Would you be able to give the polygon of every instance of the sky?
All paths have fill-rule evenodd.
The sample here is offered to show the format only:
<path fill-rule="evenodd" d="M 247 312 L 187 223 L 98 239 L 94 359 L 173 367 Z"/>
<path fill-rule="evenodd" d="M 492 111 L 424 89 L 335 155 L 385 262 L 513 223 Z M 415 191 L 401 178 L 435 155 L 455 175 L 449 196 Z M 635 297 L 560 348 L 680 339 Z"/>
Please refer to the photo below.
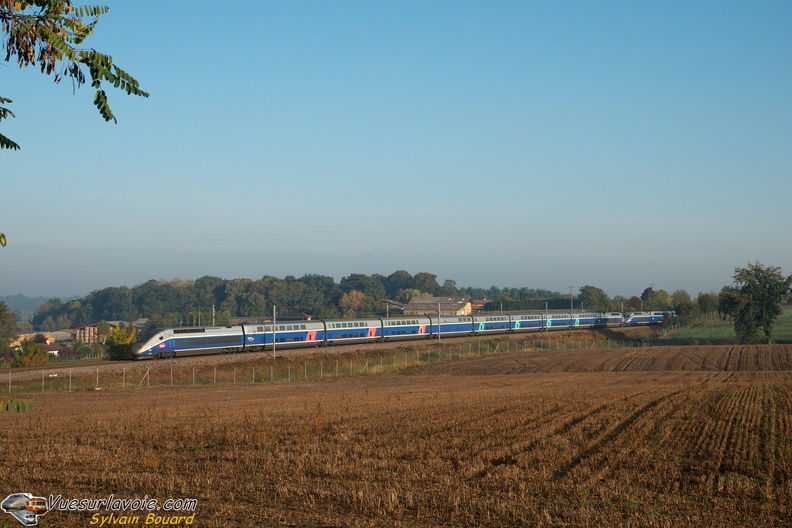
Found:
<path fill-rule="evenodd" d="M 591 284 L 613 295 L 637 296 L 646 288 L 714 292 L 731 283 L 735 268 L 757 261 L 792 274 L 792 216 L 792 4 L 788 1 L 426 1 L 299 1 L 184 2 L 112 1 L 86 45 L 109 54 L 151 94 L 146 100 L 107 87 L 109 103 L 119 123 L 105 123 L 95 108 L 91 86 L 56 85 L 36 69 L 0 62 L 0 94 L 17 117 L 0 122 L 0 132 L 21 144 L 21 151 L 0 151 L 0 227 L 9 244 L 0 250 L 0 295 L 80 296 L 110 286 L 135 286 L 151 279 L 242 278 L 318 274 L 340 278 L 355 273 L 429 272 L 462 286 L 543 288 L 563 292 Z"/>

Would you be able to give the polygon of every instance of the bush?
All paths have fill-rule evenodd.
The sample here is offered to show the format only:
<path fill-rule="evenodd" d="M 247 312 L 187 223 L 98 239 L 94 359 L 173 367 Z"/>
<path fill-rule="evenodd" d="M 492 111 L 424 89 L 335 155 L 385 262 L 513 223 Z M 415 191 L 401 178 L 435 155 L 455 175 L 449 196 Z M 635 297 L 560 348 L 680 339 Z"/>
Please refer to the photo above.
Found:
<path fill-rule="evenodd" d="M 12 367 L 46 366 L 48 360 L 47 353 L 41 350 L 41 349 L 33 340 L 24 340 L 18 350 L 14 352 L 11 362 Z"/>
<path fill-rule="evenodd" d="M 107 355 L 107 359 L 112 360 L 126 360 L 131 358 L 130 350 L 132 345 L 130 344 L 111 344 L 108 348 Z"/>

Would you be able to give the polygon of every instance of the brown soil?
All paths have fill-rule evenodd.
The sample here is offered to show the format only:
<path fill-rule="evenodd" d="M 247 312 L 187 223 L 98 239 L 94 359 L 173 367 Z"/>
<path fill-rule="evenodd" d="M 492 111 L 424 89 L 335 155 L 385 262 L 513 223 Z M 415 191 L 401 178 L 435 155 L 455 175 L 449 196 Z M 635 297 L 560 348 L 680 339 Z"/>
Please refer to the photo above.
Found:
<path fill-rule="evenodd" d="M 441 362 L 412 369 L 407 373 L 301 383 L 258 383 L 34 394 L 22 397 L 37 401 L 40 408 L 26 413 L 0 413 L 6 463 L 0 474 L 5 494 L 24 492 L 68 498 L 156 498 L 161 506 L 166 499 L 196 498 L 195 526 L 782 526 L 792 517 L 792 365 L 789 346 L 707 347 L 540 351 Z M 51 511 L 39 519 L 41 526 L 87 526 L 96 512 Z M 139 514 L 138 526 L 144 526 L 147 512 L 117 511 L 117 516 Z"/>

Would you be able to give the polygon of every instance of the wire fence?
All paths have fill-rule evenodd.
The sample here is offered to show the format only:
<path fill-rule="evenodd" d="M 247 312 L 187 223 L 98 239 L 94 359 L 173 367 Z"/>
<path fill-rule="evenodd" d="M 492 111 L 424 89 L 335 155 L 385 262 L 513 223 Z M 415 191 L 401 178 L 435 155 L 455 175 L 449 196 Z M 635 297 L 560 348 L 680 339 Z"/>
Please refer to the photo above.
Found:
<path fill-rule="evenodd" d="M 393 348 L 380 352 L 370 350 L 336 356 L 331 354 L 313 355 L 290 355 L 290 351 L 283 351 L 277 359 L 260 353 L 256 359 L 245 358 L 245 354 L 233 356 L 234 361 L 211 365 L 211 359 L 180 358 L 161 361 L 154 360 L 121 363 L 111 362 L 98 366 L 86 367 L 75 364 L 72 368 L 64 365 L 39 368 L 8 368 L 0 377 L 8 394 L 92 390 L 130 390 L 153 387 L 277 383 L 318 382 L 341 378 L 398 373 L 415 367 L 439 362 L 517 352 L 538 351 L 588 350 L 646 346 L 647 342 L 635 340 L 571 339 L 565 336 L 549 336 L 541 338 L 518 340 L 495 340 L 461 344 L 448 344 L 410 349 Z"/>

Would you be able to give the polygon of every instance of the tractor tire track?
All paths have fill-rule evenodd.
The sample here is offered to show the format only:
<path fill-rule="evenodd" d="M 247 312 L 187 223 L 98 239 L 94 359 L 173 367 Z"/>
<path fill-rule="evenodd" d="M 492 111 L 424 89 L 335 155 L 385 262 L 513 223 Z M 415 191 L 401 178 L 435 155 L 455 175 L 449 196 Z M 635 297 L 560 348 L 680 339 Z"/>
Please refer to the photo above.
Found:
<path fill-rule="evenodd" d="M 614 428 L 603 436 L 588 448 L 578 455 L 574 457 L 556 471 L 552 478 L 557 481 L 564 479 L 568 475 L 584 461 L 592 458 L 598 455 L 606 449 L 619 437 L 632 426 L 659 405 L 681 392 L 681 389 L 651 400 L 636 411 L 628 418 L 622 421 Z"/>

